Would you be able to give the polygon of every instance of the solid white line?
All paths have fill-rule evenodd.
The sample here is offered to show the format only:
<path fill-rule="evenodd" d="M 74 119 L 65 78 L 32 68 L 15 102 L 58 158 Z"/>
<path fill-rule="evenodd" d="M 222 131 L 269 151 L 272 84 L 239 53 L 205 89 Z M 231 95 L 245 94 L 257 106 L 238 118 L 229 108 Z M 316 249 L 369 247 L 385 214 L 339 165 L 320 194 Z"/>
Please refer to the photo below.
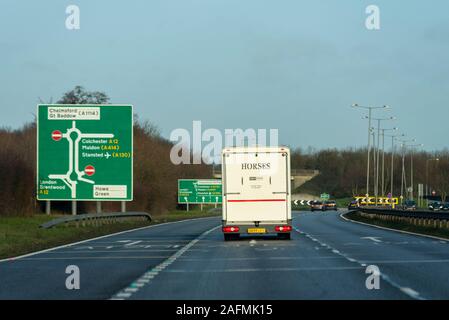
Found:
<path fill-rule="evenodd" d="M 63 245 L 34 252 L 14 257 L 2 259 L 1 258 L 0 263 L 4 262 L 8 262 L 24 258 L 51 251 L 63 248 L 65 248 L 92 241 L 118 235 L 132 232 L 151 228 L 170 224 L 174 224 L 183 222 L 215 218 L 213 217 L 204 217 L 200 218 L 196 218 L 177 221 L 163 223 L 132 229 L 119 232 L 102 236 L 97 237 L 76 242 Z"/>
<path fill-rule="evenodd" d="M 449 239 L 440 237 L 423 234 L 407 231 L 380 226 L 362 222 L 354 220 L 352 220 L 344 216 L 347 213 L 343 213 L 339 215 L 340 217 L 341 218 L 347 221 L 364 225 L 381 229 L 391 231 L 393 231 L 406 234 L 419 236 L 429 238 L 440 240 L 445 242 L 449 242 Z"/>

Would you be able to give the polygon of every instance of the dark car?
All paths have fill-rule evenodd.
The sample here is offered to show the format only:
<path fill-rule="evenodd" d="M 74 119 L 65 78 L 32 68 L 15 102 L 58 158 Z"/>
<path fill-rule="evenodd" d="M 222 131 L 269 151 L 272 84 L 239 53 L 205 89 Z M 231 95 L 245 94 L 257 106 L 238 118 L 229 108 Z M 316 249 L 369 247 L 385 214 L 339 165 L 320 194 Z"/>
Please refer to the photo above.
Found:
<path fill-rule="evenodd" d="M 436 211 L 443 210 L 444 207 L 442 203 L 437 201 L 433 201 L 435 202 L 430 203 L 428 208 L 430 209 L 428 210 Z"/>
<path fill-rule="evenodd" d="M 358 201 L 356 200 L 351 201 L 348 205 L 348 210 L 351 210 L 359 208 L 359 206 L 360 206 Z"/>
<path fill-rule="evenodd" d="M 446 202 L 442 204 L 443 206 L 442 210 L 449 211 L 449 202 Z"/>
<path fill-rule="evenodd" d="M 338 210 L 337 206 L 336 201 L 330 200 L 326 201 L 324 203 L 323 211 L 328 210 L 333 210 L 337 211 Z"/>
<path fill-rule="evenodd" d="M 404 210 L 416 210 L 416 208 L 417 206 L 415 201 L 413 200 L 407 200 L 403 203 L 402 208 Z"/>
<path fill-rule="evenodd" d="M 312 212 L 316 210 L 324 211 L 325 210 L 324 208 L 324 204 L 320 201 L 314 201 L 310 204 L 311 210 Z"/>

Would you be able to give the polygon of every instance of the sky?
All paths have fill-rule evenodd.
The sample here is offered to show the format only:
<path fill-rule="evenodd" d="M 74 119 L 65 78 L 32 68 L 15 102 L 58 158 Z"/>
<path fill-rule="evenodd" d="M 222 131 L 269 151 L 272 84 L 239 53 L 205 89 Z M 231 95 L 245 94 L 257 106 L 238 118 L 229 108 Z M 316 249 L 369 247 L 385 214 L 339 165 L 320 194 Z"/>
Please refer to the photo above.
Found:
<path fill-rule="evenodd" d="M 367 144 L 367 121 L 362 119 L 366 112 L 349 107 L 354 103 L 367 106 L 391 105 L 391 111 L 375 111 L 374 117 L 398 117 L 395 121 L 383 122 L 383 128 L 396 127 L 409 138 L 415 138 L 430 151 L 447 147 L 449 111 L 449 6 L 448 0 L 372 1 L 300 0 L 137 0 L 128 1 L 82 0 L 44 0 L 40 1 L 0 0 L 0 127 L 16 128 L 33 119 L 38 101 L 56 101 L 67 91 L 78 85 L 108 93 L 112 103 L 132 104 L 140 119 L 153 122 L 167 139 L 176 128 L 192 129 L 192 121 L 201 120 L 203 129 L 278 129 L 280 144 L 307 149 L 362 147 Z M 373 4 L 380 8 L 380 30 L 369 30 L 365 27 L 366 7 Z M 66 29 L 66 6 L 74 4 L 80 8 L 80 30 Z"/>

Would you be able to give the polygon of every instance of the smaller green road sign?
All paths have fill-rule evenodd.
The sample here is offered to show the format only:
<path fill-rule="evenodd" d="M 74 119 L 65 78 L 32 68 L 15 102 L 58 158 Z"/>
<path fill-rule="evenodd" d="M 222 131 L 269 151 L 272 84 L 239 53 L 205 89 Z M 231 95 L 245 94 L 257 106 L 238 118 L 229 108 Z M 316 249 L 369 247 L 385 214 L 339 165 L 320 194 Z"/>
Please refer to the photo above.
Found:
<path fill-rule="evenodd" d="M 328 200 L 330 197 L 330 195 L 326 193 L 322 193 L 320 196 L 320 198 L 324 200 Z"/>
<path fill-rule="evenodd" d="M 179 179 L 178 182 L 178 203 L 200 204 L 211 203 L 213 204 L 218 203 L 222 203 L 222 181 L 218 179 Z"/>

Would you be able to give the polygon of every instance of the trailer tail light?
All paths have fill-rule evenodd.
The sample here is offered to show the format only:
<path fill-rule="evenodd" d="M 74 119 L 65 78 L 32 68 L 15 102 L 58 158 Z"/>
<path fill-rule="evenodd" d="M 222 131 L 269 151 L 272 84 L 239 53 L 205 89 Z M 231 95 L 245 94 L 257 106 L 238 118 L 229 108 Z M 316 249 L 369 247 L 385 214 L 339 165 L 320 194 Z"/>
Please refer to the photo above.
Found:
<path fill-rule="evenodd" d="M 227 227 L 223 227 L 222 230 L 225 233 L 239 232 L 239 227 L 235 226 L 225 226 Z"/>
<path fill-rule="evenodd" d="M 292 231 L 292 227 L 289 225 L 286 225 L 282 226 L 276 226 L 275 229 L 276 232 L 290 232 Z"/>

